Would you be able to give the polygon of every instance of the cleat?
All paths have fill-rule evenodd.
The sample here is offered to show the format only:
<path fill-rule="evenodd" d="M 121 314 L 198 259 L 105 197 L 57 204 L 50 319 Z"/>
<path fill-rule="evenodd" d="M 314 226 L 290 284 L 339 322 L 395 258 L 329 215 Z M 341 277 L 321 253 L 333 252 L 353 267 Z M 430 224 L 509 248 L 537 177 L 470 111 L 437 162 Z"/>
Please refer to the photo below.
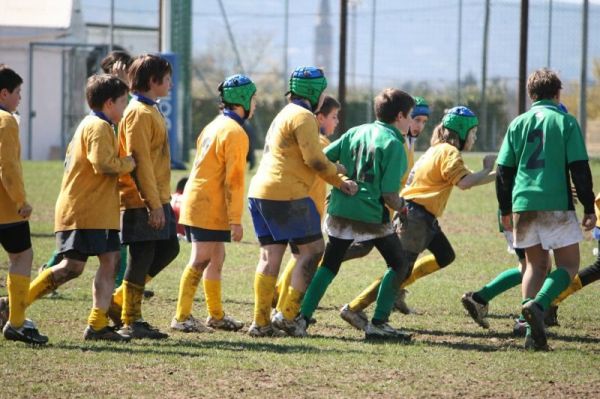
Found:
<path fill-rule="evenodd" d="M 173 318 L 170 327 L 173 330 L 182 332 L 187 333 L 193 332 L 198 333 L 210 333 L 214 332 L 214 329 L 206 325 L 199 320 L 190 315 L 188 318 L 180 322 L 175 318 Z"/>
<path fill-rule="evenodd" d="M 558 312 L 558 306 L 555 305 L 551 305 L 547 310 L 545 314 L 544 321 L 544 322 L 547 328 L 548 327 L 560 326 L 558 319 L 557 310 Z"/>
<path fill-rule="evenodd" d="M 394 304 L 394 309 L 398 310 L 401 313 L 407 315 L 412 314 L 416 314 L 417 312 L 416 310 L 409 307 L 406 302 L 406 296 L 408 292 L 406 289 L 399 289 L 398 291 L 396 300 Z"/>
<path fill-rule="evenodd" d="M 513 335 L 517 337 L 526 337 L 527 329 L 527 323 L 526 321 L 516 317 L 515 322 L 513 328 Z"/>
<path fill-rule="evenodd" d="M 135 339 L 164 339 L 168 338 L 168 334 L 161 332 L 157 328 L 153 327 L 148 323 L 142 320 L 139 320 L 130 325 L 123 325 L 117 332 L 118 334 L 128 336 Z"/>
<path fill-rule="evenodd" d="M 405 342 L 410 342 L 412 338 L 412 334 L 391 327 L 388 323 L 376 324 L 369 322 L 365 329 L 365 340 L 376 340 L 380 339 L 389 340 L 397 340 Z"/>
<path fill-rule="evenodd" d="M 524 347 L 526 350 L 543 351 L 550 351 L 552 350 L 547 344 L 543 347 L 539 347 L 535 342 L 532 335 L 530 334 L 526 334 L 525 337 Z"/>
<path fill-rule="evenodd" d="M 274 328 L 271 324 L 264 326 L 259 326 L 253 322 L 250 327 L 248 331 L 248 335 L 252 337 L 282 337 L 286 336 L 285 332 Z"/>
<path fill-rule="evenodd" d="M 236 320 L 230 316 L 224 315 L 222 319 L 217 319 L 209 316 L 206 321 L 206 325 L 214 329 L 218 329 L 228 331 L 237 331 L 241 329 L 244 325 L 244 323 L 240 321 Z"/>
<path fill-rule="evenodd" d="M 473 292 L 467 292 L 462 296 L 461 301 L 464 307 L 467 311 L 471 318 L 480 326 L 485 329 L 489 329 L 489 322 L 486 318 L 488 311 L 488 305 L 483 305 L 476 301 L 473 297 Z"/>
<path fill-rule="evenodd" d="M 544 321 L 544 312 L 538 304 L 534 301 L 528 301 L 522 308 L 522 313 L 525 319 L 530 326 L 531 336 L 534 342 L 533 348 L 536 350 L 548 350 L 547 338 L 546 335 Z"/>
<path fill-rule="evenodd" d="M 364 331 L 368 323 L 368 318 L 364 311 L 355 311 L 351 310 L 348 304 L 345 304 L 340 310 L 340 317 L 349 324 L 355 328 L 359 330 Z"/>
<path fill-rule="evenodd" d="M 1 297 L 0 300 L 0 329 L 2 329 L 9 319 L 9 301 L 8 297 Z"/>
<path fill-rule="evenodd" d="M 155 294 L 154 291 L 150 290 L 144 290 L 143 295 L 144 299 L 148 299 L 154 297 Z"/>
<path fill-rule="evenodd" d="M 131 336 L 126 335 L 122 335 L 117 331 L 115 327 L 107 326 L 97 331 L 88 325 L 85 330 L 83 336 L 84 340 L 96 340 L 118 342 L 127 342 L 131 340 Z"/>
<path fill-rule="evenodd" d="M 23 325 L 19 328 L 15 328 L 8 322 L 4 325 L 3 330 L 3 334 L 6 340 L 19 341 L 35 345 L 42 345 L 48 343 L 48 337 L 40 334 L 35 325 L 30 319 L 26 319 Z"/>
<path fill-rule="evenodd" d="M 276 328 L 283 331 L 288 335 L 294 337 L 305 337 L 308 335 L 307 332 L 308 323 L 304 316 L 300 314 L 292 320 L 287 320 L 280 311 L 271 319 L 272 325 Z"/>

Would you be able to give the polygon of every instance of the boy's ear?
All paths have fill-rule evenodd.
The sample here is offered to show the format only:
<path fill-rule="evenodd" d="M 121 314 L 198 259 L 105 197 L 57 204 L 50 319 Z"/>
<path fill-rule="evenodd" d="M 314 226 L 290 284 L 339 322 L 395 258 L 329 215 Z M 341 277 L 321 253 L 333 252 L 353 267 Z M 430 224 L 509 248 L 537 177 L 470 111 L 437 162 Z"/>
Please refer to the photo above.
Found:
<path fill-rule="evenodd" d="M 0 89 L 0 98 L 3 98 L 9 95 L 7 94 L 11 94 L 10 93 L 7 88 L 2 88 L 4 89 Z"/>

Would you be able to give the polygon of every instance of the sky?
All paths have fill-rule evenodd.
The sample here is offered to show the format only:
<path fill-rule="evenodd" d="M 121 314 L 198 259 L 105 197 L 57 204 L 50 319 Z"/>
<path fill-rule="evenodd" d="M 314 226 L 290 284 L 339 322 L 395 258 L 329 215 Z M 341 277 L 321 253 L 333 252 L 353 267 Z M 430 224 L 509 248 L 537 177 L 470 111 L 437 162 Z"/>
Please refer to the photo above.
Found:
<path fill-rule="evenodd" d="M 484 0 L 462 0 L 462 24 L 459 57 L 458 0 L 423 0 L 416 2 L 389 0 L 357 0 L 352 2 L 348 25 L 348 80 L 350 84 L 367 85 L 370 77 L 371 60 L 370 53 L 374 51 L 373 66 L 375 87 L 388 86 L 408 81 L 438 83 L 456 82 L 459 58 L 460 75 L 472 74 L 477 80 L 481 76 L 484 9 Z M 581 59 L 581 0 L 553 0 L 552 27 L 549 38 L 549 0 L 530 0 L 530 18 L 528 71 L 547 65 L 559 71 L 563 80 L 579 80 Z M 222 0 L 244 67 L 255 73 L 266 73 L 273 64 L 282 66 L 284 61 L 284 0 Z M 488 54 L 488 77 L 516 81 L 518 74 L 519 18 L 519 0 L 491 0 Z M 315 25 L 321 0 L 289 0 L 289 36 L 287 53 L 289 70 L 296 66 L 314 64 Z M 230 52 L 231 46 L 219 6 L 219 0 L 193 0 L 193 52 L 195 57 L 219 54 L 224 48 Z M 117 24 L 152 26 L 158 26 L 157 1 L 129 0 L 115 0 L 115 19 Z M 589 61 L 588 74 L 591 80 L 591 63 L 594 58 L 600 59 L 600 24 L 593 22 L 600 20 L 600 0 L 590 1 L 588 52 Z M 89 22 L 108 23 L 110 0 L 81 0 L 85 20 Z M 330 12 L 329 20 L 333 29 L 332 70 L 327 72 L 329 76 L 338 76 L 338 52 L 339 0 L 329 0 Z M 375 43 L 372 49 L 372 12 L 374 2 L 376 6 Z M 547 61 L 550 48 L 550 65 Z"/>

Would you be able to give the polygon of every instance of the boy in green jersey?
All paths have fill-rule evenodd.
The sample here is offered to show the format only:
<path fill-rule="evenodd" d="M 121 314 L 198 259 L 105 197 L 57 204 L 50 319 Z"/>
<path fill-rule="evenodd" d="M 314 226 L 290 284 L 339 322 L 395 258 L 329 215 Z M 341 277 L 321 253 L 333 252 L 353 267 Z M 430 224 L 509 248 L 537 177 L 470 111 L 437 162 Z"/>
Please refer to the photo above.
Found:
<path fill-rule="evenodd" d="M 525 250 L 526 260 L 522 286 L 523 305 L 522 312 L 530 327 L 524 347 L 539 350 L 548 350 L 544 321 L 544 313 L 556 297 L 569 285 L 579 268 L 579 242 L 583 239 L 574 209 L 569 176 L 573 182 L 579 199 L 584 208 L 584 214 L 581 224 L 587 230 L 593 229 L 596 221 L 591 173 L 584 141 L 579 125 L 573 116 L 560 111 L 558 106 L 562 84 L 555 72 L 541 68 L 530 75 L 527 82 L 528 93 L 533 103 L 531 109 L 511 122 L 502 144 L 498 158 L 497 183 L 497 196 L 505 229 L 514 229 L 514 246 Z M 547 275 L 546 270 L 549 249 L 554 251 L 556 269 Z"/>

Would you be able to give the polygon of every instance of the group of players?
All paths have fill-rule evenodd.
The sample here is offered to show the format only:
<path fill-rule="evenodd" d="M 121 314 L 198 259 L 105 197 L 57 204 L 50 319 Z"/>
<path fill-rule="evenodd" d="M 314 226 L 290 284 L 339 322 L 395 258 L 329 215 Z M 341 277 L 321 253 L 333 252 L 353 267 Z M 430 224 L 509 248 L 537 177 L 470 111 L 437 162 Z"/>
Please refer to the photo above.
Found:
<path fill-rule="evenodd" d="M 522 267 L 507 270 L 479 291 L 466 293 L 461 301 L 473 319 L 487 329 L 487 304 L 496 294 L 523 283 L 522 319 L 518 321 L 527 348 L 548 350 L 544 321 L 553 301 L 598 278 L 600 269 L 596 264 L 578 274 L 581 231 L 574 211 L 571 181 L 584 208 L 583 227 L 591 230 L 596 222 L 591 174 L 584 142 L 575 118 L 559 107 L 561 81 L 554 72 L 544 69 L 533 72 L 526 83 L 533 107 L 510 124 L 496 163 L 496 155 L 485 155 L 481 171 L 473 172 L 465 166 L 460 152 L 472 149 L 477 137 L 478 118 L 467 106 L 450 108 L 433 131 L 430 148 L 414 163 L 414 144 L 431 115 L 426 101 L 397 89 L 385 89 L 374 98 L 375 122 L 353 127 L 331 143 L 341 104 L 326 94 L 327 80 L 321 68 L 301 67 L 294 70 L 289 80 L 288 103 L 274 118 L 266 135 L 263 157 L 250 184 L 247 201 L 260 251 L 254 282 L 254 316 L 247 333 L 252 336 L 306 336 L 317 306 L 345 260 L 363 257 L 375 246 L 386 263 L 385 273 L 340 310 L 340 317 L 372 338 L 411 341 L 411 335 L 387 324 L 394 306 L 404 313 L 412 312 L 405 302 L 406 286 L 451 264 L 456 257 L 451 244 L 438 223 L 454 186 L 464 189 L 496 181 L 501 221 L 519 255 Z M 63 179 L 55 210 L 55 235 L 60 262 L 30 279 L 33 256 L 28 219 L 32 210 L 26 199 L 20 160 L 18 125 L 13 116 L 20 99 L 21 77 L 7 66 L 0 66 L 0 240 L 9 257 L 8 296 L 0 299 L 0 321 L 5 339 L 44 345 L 48 340 L 25 315 L 28 305 L 81 274 L 90 255 L 101 261 L 93 282 L 93 303 L 84 334 L 86 340 L 128 341 L 133 338 L 163 339 L 169 336 L 142 319 L 144 286 L 177 257 L 179 250 L 176 223 L 182 224 L 191 247 L 190 259 L 181 276 L 176 311 L 169 327 L 174 331 L 207 333 L 219 329 L 238 332 L 245 324 L 224 312 L 221 296 L 221 273 L 225 257 L 225 242 L 241 241 L 248 137 L 242 125 L 255 114 L 257 88 L 249 77 L 235 74 L 218 85 L 222 111 L 198 136 L 196 154 L 177 217 L 170 204 L 170 157 L 166 124 L 156 102 L 168 94 L 171 84 L 171 65 L 161 56 L 145 54 L 132 60 L 126 53 L 112 52 L 102 63 L 105 74 L 89 77 L 85 93 L 91 113 L 81 121 L 67 149 Z M 208 317 L 204 322 L 192 316 L 193 300 L 202 281 Z M 122 283 L 114 290 L 121 249 L 128 255 Z M 292 256 L 280 276 L 281 261 L 289 245 Z M 557 268 L 552 272 L 548 250 L 553 249 Z M 364 311 L 372 302 L 376 304 L 370 321 Z M 326 184 L 333 186 L 328 197 Z M 418 256 L 427 249 L 431 255 Z"/>

